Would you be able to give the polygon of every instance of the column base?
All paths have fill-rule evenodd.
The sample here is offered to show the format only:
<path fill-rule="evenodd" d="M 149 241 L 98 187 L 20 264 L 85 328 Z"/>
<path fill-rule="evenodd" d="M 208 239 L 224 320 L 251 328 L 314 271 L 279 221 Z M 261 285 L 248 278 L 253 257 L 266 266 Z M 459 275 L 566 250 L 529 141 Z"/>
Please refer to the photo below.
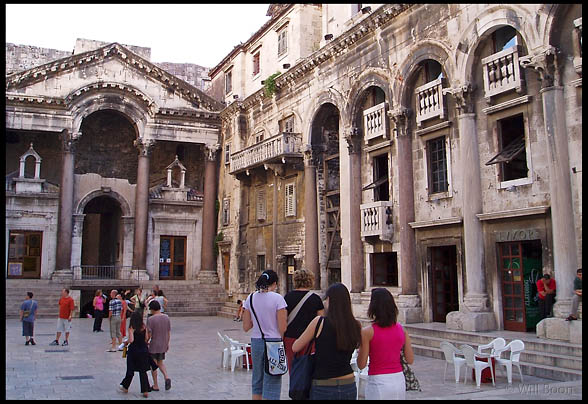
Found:
<path fill-rule="evenodd" d="M 490 312 L 471 312 L 455 311 L 447 314 L 446 319 L 446 325 L 447 329 L 470 331 L 488 331 L 497 329 L 494 313 Z"/>
<path fill-rule="evenodd" d="M 404 324 L 415 323 L 419 323 L 423 322 L 423 312 L 422 307 L 420 301 L 420 297 L 417 295 L 399 295 L 396 301 L 397 306 L 399 311 L 398 316 L 398 321 Z"/>
<path fill-rule="evenodd" d="M 561 318 L 546 318 L 539 322 L 536 327 L 536 334 L 538 338 L 559 340 L 578 344 L 582 344 L 582 320 L 567 321 Z"/>
<path fill-rule="evenodd" d="M 564 299 L 566 298 L 561 298 L 556 296 L 557 300 L 553 307 L 553 313 L 554 317 L 564 319 L 570 315 L 572 306 L 572 299 L 570 298 Z"/>
<path fill-rule="evenodd" d="M 212 271 L 200 271 L 197 278 L 200 283 L 205 284 L 219 284 L 219 278 L 217 273 Z"/>
<path fill-rule="evenodd" d="M 138 270 L 134 269 L 136 270 L 131 270 L 131 274 L 130 275 L 131 279 L 141 281 L 150 280 L 149 273 L 148 275 L 147 270 Z"/>

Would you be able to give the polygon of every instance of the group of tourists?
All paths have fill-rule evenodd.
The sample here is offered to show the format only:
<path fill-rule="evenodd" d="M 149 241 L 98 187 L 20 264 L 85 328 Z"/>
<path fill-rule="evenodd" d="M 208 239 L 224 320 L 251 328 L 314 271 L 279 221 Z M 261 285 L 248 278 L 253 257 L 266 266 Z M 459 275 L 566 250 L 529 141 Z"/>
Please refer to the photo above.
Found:
<path fill-rule="evenodd" d="M 283 341 L 288 365 L 292 364 L 298 354 L 307 350 L 314 354 L 314 366 L 309 396 L 311 400 L 330 399 L 357 399 L 357 389 L 354 373 L 350 363 L 354 351 L 358 348 L 357 365 L 361 370 L 366 366 L 369 358 L 368 383 L 366 390 L 366 399 L 405 398 L 406 385 L 400 358 L 403 352 L 408 364 L 413 363 L 414 356 L 409 336 L 397 321 L 398 310 L 391 293 L 385 288 L 373 288 L 368 314 L 374 323 L 362 329 L 361 324 L 353 315 L 350 295 L 346 285 L 337 282 L 327 289 L 324 301 L 310 290 L 315 282 L 312 272 L 302 269 L 294 272 L 293 278 L 294 288 L 283 297 L 276 292 L 278 279 L 276 272 L 272 270 L 264 271 L 256 282 L 257 291 L 249 295 L 243 304 L 243 330 L 251 331 L 251 346 L 253 360 L 252 391 L 253 399 L 280 399 L 282 376 L 268 374 L 264 368 L 265 341 Z"/>

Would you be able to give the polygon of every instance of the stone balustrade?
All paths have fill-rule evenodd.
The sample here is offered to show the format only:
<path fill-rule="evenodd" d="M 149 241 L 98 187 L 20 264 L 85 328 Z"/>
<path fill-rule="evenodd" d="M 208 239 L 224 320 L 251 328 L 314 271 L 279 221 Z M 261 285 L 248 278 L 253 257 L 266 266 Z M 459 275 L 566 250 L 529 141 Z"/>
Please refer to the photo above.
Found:
<path fill-rule="evenodd" d="M 443 86 L 443 78 L 439 78 L 415 89 L 416 99 L 416 120 L 418 125 L 421 126 L 423 121 L 436 117 L 442 119 L 445 117 L 444 96 L 442 92 Z"/>
<path fill-rule="evenodd" d="M 235 174 L 241 171 L 256 167 L 264 163 L 268 163 L 275 159 L 281 158 L 288 156 L 302 157 L 301 144 L 301 133 L 292 133 L 284 132 L 232 154 L 230 160 L 230 174 Z"/>
<path fill-rule="evenodd" d="M 392 222 L 392 201 L 378 201 L 376 202 L 367 203 L 360 206 L 361 216 L 361 237 L 378 236 L 381 238 L 389 238 L 393 231 Z"/>
<path fill-rule="evenodd" d="M 505 92 L 514 89 L 518 92 L 522 92 L 523 82 L 520 72 L 519 58 L 520 46 L 515 46 L 489 56 L 482 59 L 484 87 L 486 99 Z"/>
<path fill-rule="evenodd" d="M 367 109 L 363 111 L 364 131 L 364 138 L 366 143 L 370 140 L 381 136 L 385 138 L 387 134 L 386 126 L 385 103 L 381 103 L 373 107 Z"/>

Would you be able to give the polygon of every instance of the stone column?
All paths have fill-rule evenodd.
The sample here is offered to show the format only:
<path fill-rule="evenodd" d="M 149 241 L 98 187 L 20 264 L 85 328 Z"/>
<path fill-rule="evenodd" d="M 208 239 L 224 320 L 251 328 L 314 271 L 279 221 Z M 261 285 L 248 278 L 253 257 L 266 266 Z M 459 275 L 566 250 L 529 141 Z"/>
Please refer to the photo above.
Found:
<path fill-rule="evenodd" d="M 63 147 L 62 154 L 62 167 L 61 180 L 59 192 L 59 209 L 57 235 L 56 256 L 56 260 L 55 271 L 52 275 L 52 279 L 72 279 L 73 275 L 71 267 L 73 220 L 74 180 L 74 165 L 75 139 L 72 138 L 68 130 L 64 129 L 59 136 Z"/>
<path fill-rule="evenodd" d="M 350 253 L 351 275 L 351 288 L 350 292 L 360 292 L 364 291 L 365 285 L 365 273 L 363 261 L 363 244 L 361 238 L 361 210 L 360 206 L 362 201 L 361 180 L 361 145 L 362 139 L 357 128 L 350 128 L 345 131 L 345 139 L 347 143 L 349 155 L 349 164 L 350 186 L 349 192 L 350 208 Z M 341 195 L 342 198 L 346 196 Z"/>
<path fill-rule="evenodd" d="M 135 271 L 139 271 L 138 277 L 143 279 L 146 274 L 147 236 L 148 227 L 149 189 L 149 156 L 156 141 L 140 138 L 134 141 L 134 145 L 138 148 L 139 152 L 137 171 L 137 181 L 135 195 L 134 240 L 133 247 L 133 257 L 132 264 Z"/>
<path fill-rule="evenodd" d="M 476 116 L 473 108 L 474 104 L 473 87 L 469 84 L 449 89 L 444 92 L 451 94 L 455 97 L 458 111 L 458 126 L 460 142 L 460 157 L 458 169 L 463 173 L 468 172 L 462 176 L 461 193 L 461 199 L 463 222 L 466 280 L 464 300 L 459 311 L 449 313 L 446 318 L 447 328 L 471 331 L 480 331 L 496 329 L 496 320 L 494 314 L 490 309 L 489 297 L 487 293 L 484 258 L 484 242 L 482 225 L 476 214 L 482 213 L 482 201 L 481 174 L 476 123 Z"/>
<path fill-rule="evenodd" d="M 556 303 L 554 307 L 554 316 L 559 319 L 567 317 L 570 313 L 573 290 L 573 282 L 578 268 L 577 253 L 577 242 L 576 238 L 570 174 L 568 143 L 568 135 L 565 118 L 566 116 L 564 94 L 564 88 L 559 85 L 560 79 L 557 67 L 556 49 L 551 47 L 521 59 L 521 66 L 535 68 L 539 73 L 542 84 L 540 92 L 542 97 L 544 124 L 547 143 L 549 177 L 549 184 L 551 199 L 551 214 L 553 241 L 554 274 L 556 282 Z"/>
<path fill-rule="evenodd" d="M 197 278 L 203 283 L 212 284 L 220 283 L 216 267 L 213 249 L 216 225 L 215 221 L 216 179 L 216 159 L 219 145 L 204 145 L 205 150 L 204 197 L 202 228 L 201 268 Z"/>
<path fill-rule="evenodd" d="M 304 154 L 304 177 L 305 185 L 304 207 L 305 229 L 305 251 L 304 262 L 305 268 L 313 273 L 315 278 L 315 283 L 313 288 L 318 290 L 321 289 L 320 269 L 318 245 L 318 223 L 317 200 L 316 165 L 316 161 L 311 147 L 309 145 Z"/>
<path fill-rule="evenodd" d="M 388 113 L 394 125 L 395 137 L 397 148 L 397 156 L 399 187 L 398 204 L 400 251 L 401 291 L 398 300 L 400 321 L 407 323 L 422 322 L 422 309 L 417 289 L 416 246 L 415 230 L 408 224 L 415 221 L 412 146 L 412 136 L 409 126 L 410 110 L 400 107 Z"/>

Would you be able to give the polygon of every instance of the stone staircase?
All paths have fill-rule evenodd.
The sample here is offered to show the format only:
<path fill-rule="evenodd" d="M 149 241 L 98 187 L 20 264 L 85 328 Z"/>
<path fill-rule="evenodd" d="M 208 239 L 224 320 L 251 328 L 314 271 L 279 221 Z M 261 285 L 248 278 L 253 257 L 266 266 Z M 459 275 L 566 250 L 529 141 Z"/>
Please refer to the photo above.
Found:
<path fill-rule="evenodd" d="M 14 318 L 19 316 L 19 312 L 20 306 L 25 299 L 27 292 L 33 292 L 33 300 L 37 301 L 38 307 L 36 318 L 42 318 L 53 317 L 57 319 L 58 313 L 58 302 L 61 296 L 61 291 L 64 287 L 62 284 L 53 282 L 49 280 L 41 280 L 7 279 L 5 291 L 5 306 L 7 318 Z"/>
<path fill-rule="evenodd" d="M 236 302 L 228 301 L 224 303 L 224 304 L 217 313 L 217 316 L 233 319 L 237 314 L 239 306 Z"/>
<path fill-rule="evenodd" d="M 142 285 L 144 293 L 149 292 L 156 283 L 164 293 L 168 301 L 168 305 L 166 313 L 170 316 L 216 316 L 227 300 L 227 292 L 218 284 L 203 284 L 198 281 L 143 281 Z"/>

